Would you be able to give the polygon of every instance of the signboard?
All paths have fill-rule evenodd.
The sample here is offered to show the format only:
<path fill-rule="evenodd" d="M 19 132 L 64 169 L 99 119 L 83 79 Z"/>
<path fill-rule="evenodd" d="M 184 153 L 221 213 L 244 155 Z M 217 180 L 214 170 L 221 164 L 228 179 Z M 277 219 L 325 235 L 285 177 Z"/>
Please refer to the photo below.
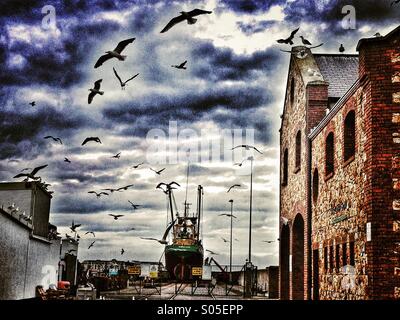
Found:
<path fill-rule="evenodd" d="M 110 268 L 109 270 L 109 274 L 110 276 L 114 276 L 118 275 L 118 269 L 116 268 Z"/>
<path fill-rule="evenodd" d="M 193 267 L 192 270 L 192 275 L 195 276 L 202 276 L 202 267 Z"/>
<path fill-rule="evenodd" d="M 131 275 L 140 275 L 141 273 L 141 267 L 138 265 L 134 266 L 132 266 L 128 267 L 128 274 Z"/>
<path fill-rule="evenodd" d="M 145 277 L 149 277 L 150 275 L 150 265 L 146 264 L 142 264 L 141 267 L 141 271 L 140 276 Z"/>
<path fill-rule="evenodd" d="M 149 273 L 151 278 L 158 278 L 158 265 L 151 265 L 150 267 L 150 271 Z"/>
<path fill-rule="evenodd" d="M 212 267 L 209 265 L 204 265 L 202 269 L 202 279 L 205 280 L 211 280 L 212 278 Z"/>

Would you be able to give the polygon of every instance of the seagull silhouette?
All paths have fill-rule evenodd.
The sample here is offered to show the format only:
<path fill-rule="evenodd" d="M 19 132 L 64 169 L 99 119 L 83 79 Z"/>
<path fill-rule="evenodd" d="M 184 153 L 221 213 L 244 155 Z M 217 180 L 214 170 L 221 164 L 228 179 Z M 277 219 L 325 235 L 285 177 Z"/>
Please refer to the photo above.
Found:
<path fill-rule="evenodd" d="M 299 37 L 302 39 L 302 43 L 305 45 L 312 45 L 312 43 L 311 43 L 306 39 L 302 36 Z"/>
<path fill-rule="evenodd" d="M 141 205 L 135 204 L 129 200 L 127 201 L 130 203 L 134 210 L 138 209 Z"/>
<path fill-rule="evenodd" d="M 219 214 L 219 216 L 225 216 L 229 217 L 238 218 L 236 216 L 229 214 Z"/>
<path fill-rule="evenodd" d="M 341 53 L 345 52 L 345 49 L 342 43 L 339 48 L 339 52 Z"/>
<path fill-rule="evenodd" d="M 87 137 L 83 142 L 81 145 L 82 145 L 82 146 L 91 141 L 93 141 L 101 144 L 102 143 L 100 139 L 97 137 Z"/>
<path fill-rule="evenodd" d="M 76 228 L 80 227 L 82 225 L 80 224 L 74 224 L 74 221 L 72 221 L 72 224 L 70 228 L 72 232 L 76 232 Z"/>
<path fill-rule="evenodd" d="M 115 219 L 113 220 L 118 220 L 119 218 L 125 216 L 123 215 L 119 215 L 109 214 L 109 216 L 111 216 Z"/>
<path fill-rule="evenodd" d="M 100 190 L 110 191 L 112 193 L 116 191 L 117 191 L 117 189 L 111 188 L 104 188 L 106 189 L 102 189 Z"/>
<path fill-rule="evenodd" d="M 229 243 L 229 241 L 222 237 L 221 238 L 224 242 L 225 243 Z"/>
<path fill-rule="evenodd" d="M 14 178 L 26 177 L 26 179 L 32 178 L 30 179 L 34 180 L 38 180 L 41 178 L 35 176 L 39 171 L 47 167 L 48 166 L 47 164 L 45 165 L 34 168 L 30 173 L 20 173 L 13 177 Z"/>
<path fill-rule="evenodd" d="M 247 150 L 253 149 L 259 153 L 261 154 L 263 153 L 256 148 L 256 147 L 248 145 L 239 145 L 233 148 L 230 149 L 233 150 L 237 148 L 245 148 Z"/>
<path fill-rule="evenodd" d="M 170 29 L 177 24 L 186 20 L 187 20 L 187 23 L 191 25 L 196 23 L 198 19 L 193 18 L 193 17 L 204 14 L 210 14 L 213 12 L 211 11 L 207 11 L 199 9 L 195 9 L 189 12 L 181 11 L 179 16 L 175 17 L 168 22 L 168 24 L 164 27 L 160 33 L 164 33 L 168 31 Z"/>
<path fill-rule="evenodd" d="M 157 171 L 151 168 L 149 168 L 149 169 L 159 175 L 161 175 L 161 173 L 166 169 L 164 168 L 162 169 Z"/>
<path fill-rule="evenodd" d="M 212 255 L 217 255 L 219 254 L 208 249 L 205 250 L 208 252 Z"/>
<path fill-rule="evenodd" d="M 128 44 L 132 43 L 135 39 L 136 38 L 131 38 L 122 41 L 118 43 L 117 47 L 114 50 L 110 51 L 106 51 L 106 54 L 101 56 L 97 61 L 94 67 L 95 68 L 97 68 L 103 64 L 103 63 L 112 58 L 116 58 L 121 61 L 125 61 L 126 57 L 127 56 L 121 55 L 122 52 Z"/>
<path fill-rule="evenodd" d="M 97 241 L 93 241 L 89 246 L 88 249 L 92 248 L 94 245 L 94 243 Z"/>
<path fill-rule="evenodd" d="M 121 255 L 123 255 L 125 251 L 122 247 L 121 251 Z"/>
<path fill-rule="evenodd" d="M 97 198 L 100 198 L 102 194 L 103 195 L 109 195 L 108 193 L 104 192 L 96 193 L 98 192 L 92 191 L 87 192 L 90 194 L 95 194 Z"/>
<path fill-rule="evenodd" d="M 279 43 L 284 44 L 288 44 L 292 45 L 294 44 L 293 40 L 295 35 L 298 31 L 301 28 L 298 28 L 293 31 L 292 31 L 290 36 L 289 37 L 285 39 L 280 39 L 276 41 Z"/>
<path fill-rule="evenodd" d="M 114 73 L 117 78 L 118 79 L 122 90 L 125 90 L 125 87 L 127 83 L 135 78 L 140 74 L 138 73 L 132 77 L 128 79 L 124 82 L 123 82 L 115 69 L 114 67 L 113 69 Z"/>
<path fill-rule="evenodd" d="M 44 139 L 51 139 L 55 142 L 60 142 L 58 143 L 63 144 L 61 138 L 51 136 L 50 134 L 49 136 L 45 136 Z"/>
<path fill-rule="evenodd" d="M 131 184 L 129 185 L 127 185 L 116 189 L 116 191 L 129 190 L 127 189 L 131 187 L 135 185 Z"/>
<path fill-rule="evenodd" d="M 132 166 L 132 168 L 136 169 L 140 166 L 144 164 L 144 162 L 142 162 L 136 165 Z"/>
<path fill-rule="evenodd" d="M 241 187 L 241 185 L 239 184 L 235 184 L 231 186 L 230 186 L 227 192 L 228 194 L 230 191 L 230 190 L 236 187 Z"/>
<path fill-rule="evenodd" d="M 70 251 L 69 249 L 67 253 L 70 254 L 73 252 L 76 252 L 78 250 L 74 249 L 70 249 Z"/>
<path fill-rule="evenodd" d="M 36 105 L 36 103 L 37 102 L 33 101 L 29 103 L 32 107 Z"/>
<path fill-rule="evenodd" d="M 71 163 L 71 161 L 67 158 L 65 156 L 64 161 L 64 162 Z"/>
<path fill-rule="evenodd" d="M 120 152 L 115 155 L 110 158 L 113 158 L 120 159 L 121 152 Z"/>
<path fill-rule="evenodd" d="M 188 68 L 184 65 L 186 65 L 187 61 L 186 59 L 184 62 L 178 65 L 173 65 L 170 67 L 174 67 L 174 68 L 186 70 Z"/>
<path fill-rule="evenodd" d="M 89 89 L 90 92 L 88 96 L 88 104 L 92 104 L 91 103 L 96 94 L 104 95 L 104 91 L 100 91 L 100 90 L 102 79 L 98 79 L 100 80 L 95 81 L 94 86 L 94 88 Z"/>
<path fill-rule="evenodd" d="M 90 234 L 94 235 L 92 236 L 95 237 L 95 233 L 91 231 L 89 231 L 85 233 L 85 235 Z"/>
<path fill-rule="evenodd" d="M 265 240 L 261 242 L 270 243 L 268 244 L 275 242 L 272 240 Z"/>

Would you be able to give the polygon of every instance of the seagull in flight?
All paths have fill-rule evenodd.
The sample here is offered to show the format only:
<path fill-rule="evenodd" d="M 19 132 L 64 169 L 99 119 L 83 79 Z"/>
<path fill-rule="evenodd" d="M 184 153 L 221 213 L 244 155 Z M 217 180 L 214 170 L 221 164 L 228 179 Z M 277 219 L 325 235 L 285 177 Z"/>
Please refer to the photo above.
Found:
<path fill-rule="evenodd" d="M 180 69 L 186 70 L 188 68 L 184 65 L 186 65 L 187 61 L 186 59 L 185 61 L 178 65 L 172 65 L 171 67 L 175 68 Z"/>
<path fill-rule="evenodd" d="M 239 184 L 235 184 L 231 186 L 230 186 L 227 192 L 228 194 L 230 191 L 230 190 L 236 187 L 241 187 L 241 185 Z"/>
<path fill-rule="evenodd" d="M 233 150 L 237 148 L 245 148 L 247 150 L 253 149 L 259 153 L 261 154 L 263 153 L 256 148 L 256 147 L 248 145 L 239 145 L 233 148 L 230 149 Z"/>
<path fill-rule="evenodd" d="M 131 38 L 122 41 L 118 43 L 117 47 L 112 51 L 106 51 L 106 54 L 101 56 L 97 61 L 94 67 L 95 68 L 97 68 L 103 64 L 103 63 L 112 58 L 116 58 L 121 61 L 124 61 L 126 58 L 126 56 L 121 54 L 125 47 L 131 43 L 135 40 L 135 38 Z"/>
<path fill-rule="evenodd" d="M 74 221 L 72 221 L 72 224 L 70 228 L 72 232 L 76 232 L 76 228 L 80 227 L 82 225 L 80 224 L 74 224 Z"/>
<path fill-rule="evenodd" d="M 134 210 L 138 209 L 141 205 L 134 204 L 134 203 L 129 200 L 127 201 L 130 203 Z"/>
<path fill-rule="evenodd" d="M 166 169 L 164 168 L 162 169 L 157 171 L 151 168 L 149 168 L 150 170 L 154 172 L 158 175 L 162 175 L 160 174 Z"/>
<path fill-rule="evenodd" d="M 224 242 L 225 243 L 229 243 L 229 241 L 222 237 L 221 238 Z"/>
<path fill-rule="evenodd" d="M 305 45 L 312 45 L 309 41 L 302 36 L 299 37 L 302 39 L 302 43 Z"/>
<path fill-rule="evenodd" d="M 51 139 L 55 142 L 60 142 L 58 143 L 63 144 L 61 138 L 57 137 L 54 137 L 50 135 L 49 136 L 45 136 L 44 139 Z"/>
<path fill-rule="evenodd" d="M 120 158 L 121 152 L 117 153 L 117 154 L 112 156 L 111 158 L 121 159 Z"/>
<path fill-rule="evenodd" d="M 288 44 L 292 45 L 294 44 L 293 40 L 295 35 L 298 31 L 301 28 L 298 28 L 293 31 L 292 31 L 290 36 L 289 37 L 285 39 L 280 39 L 276 41 L 279 43 L 284 44 Z"/>
<path fill-rule="evenodd" d="M 32 107 L 36 105 L 36 103 L 37 102 L 33 101 L 29 103 Z"/>
<path fill-rule="evenodd" d="M 131 167 L 134 169 L 140 168 L 138 167 L 144 164 L 144 162 L 142 162 L 140 163 Z"/>
<path fill-rule="evenodd" d="M 175 220 L 171 222 L 166 229 L 162 238 L 162 239 L 151 238 L 141 237 L 141 239 L 146 240 L 151 240 L 159 242 L 161 244 L 168 244 L 167 237 L 170 230 L 174 225 L 176 220 Z"/>
<path fill-rule="evenodd" d="M 97 137 L 87 137 L 83 142 L 81 145 L 82 145 L 82 146 L 91 141 L 93 141 L 101 144 L 102 143 L 100 139 Z"/>
<path fill-rule="evenodd" d="M 135 185 L 131 184 L 129 185 L 127 185 L 123 187 L 117 188 L 116 191 L 129 190 L 127 189 L 131 187 Z"/>
<path fill-rule="evenodd" d="M 265 241 L 261 241 L 269 244 L 275 242 L 272 240 L 263 240 Z"/>
<path fill-rule="evenodd" d="M 95 237 L 95 233 L 91 231 L 89 231 L 85 233 L 85 235 L 90 234 L 94 235 L 92 236 Z"/>
<path fill-rule="evenodd" d="M 70 254 L 73 252 L 76 252 L 78 250 L 74 249 L 70 249 L 70 251 L 69 249 L 67 253 Z"/>
<path fill-rule="evenodd" d="M 92 191 L 87 192 L 90 194 L 95 194 L 97 198 L 100 198 L 102 194 L 103 195 L 109 195 L 108 193 L 104 192 L 96 193 L 98 192 Z"/>
<path fill-rule="evenodd" d="M 109 216 L 111 216 L 115 219 L 113 220 L 118 220 L 118 218 L 125 216 L 123 215 L 119 215 L 109 214 Z"/>
<path fill-rule="evenodd" d="M 65 156 L 64 161 L 64 162 L 71 163 L 71 161 L 67 158 Z"/>
<path fill-rule="evenodd" d="M 189 12 L 181 11 L 179 16 L 172 18 L 168 23 L 162 30 L 160 33 L 164 33 L 168 31 L 170 29 L 177 24 L 186 20 L 187 20 L 187 23 L 191 25 L 196 23 L 197 21 L 198 20 L 193 17 L 204 14 L 210 14 L 213 12 L 199 9 L 195 9 Z"/>
<path fill-rule="evenodd" d="M 210 250 L 206 249 L 206 251 L 210 253 L 212 255 L 218 255 L 218 253 L 216 253 Z"/>
<path fill-rule="evenodd" d="M 34 168 L 30 173 L 20 173 L 13 177 L 14 178 L 26 177 L 26 179 L 32 178 L 30 179 L 34 180 L 38 180 L 41 178 L 35 176 L 39 171 L 47 167 L 48 166 L 47 164 L 45 165 Z"/>
<path fill-rule="evenodd" d="M 107 188 L 103 189 L 100 190 L 109 191 L 112 193 L 116 191 L 117 191 L 117 189 L 111 188 Z"/>
<path fill-rule="evenodd" d="M 105 92 L 100 90 L 101 86 L 102 79 L 98 79 L 100 80 L 95 81 L 94 86 L 94 88 L 89 89 L 90 92 L 88 96 L 88 104 L 92 104 L 91 103 L 96 94 L 98 94 L 103 95 L 104 93 Z"/>
<path fill-rule="evenodd" d="M 229 217 L 238 218 L 236 216 L 229 214 L 219 214 L 219 216 L 225 216 Z"/>
<path fill-rule="evenodd" d="M 125 90 L 125 87 L 127 83 L 135 78 L 140 74 L 138 73 L 132 77 L 123 82 L 115 69 L 114 67 L 113 69 L 114 73 L 117 78 L 118 79 L 122 90 Z"/>
<path fill-rule="evenodd" d="M 123 255 L 125 251 L 122 247 L 121 251 L 121 255 Z"/>
<path fill-rule="evenodd" d="M 94 241 L 89 245 L 88 250 L 94 246 L 94 243 L 97 241 Z"/>
<path fill-rule="evenodd" d="M 168 190 L 169 191 L 172 189 L 177 189 L 171 186 L 174 185 L 181 187 L 180 186 L 177 182 L 172 181 L 174 182 L 172 182 L 168 184 L 167 184 L 163 182 L 159 183 L 156 187 L 156 189 L 160 189 L 166 194 L 168 194 Z M 165 186 L 166 188 L 166 190 L 163 189 L 162 186 Z"/>

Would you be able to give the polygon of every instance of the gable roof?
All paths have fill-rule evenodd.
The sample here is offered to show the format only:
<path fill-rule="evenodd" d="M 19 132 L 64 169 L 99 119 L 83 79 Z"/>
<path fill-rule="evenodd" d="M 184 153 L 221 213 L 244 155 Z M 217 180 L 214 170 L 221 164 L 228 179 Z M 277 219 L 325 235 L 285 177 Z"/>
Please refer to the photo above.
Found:
<path fill-rule="evenodd" d="M 315 60 L 325 81 L 329 83 L 328 92 L 328 96 L 331 98 L 339 98 L 343 96 L 355 82 L 358 78 L 358 55 L 330 54 L 314 54 Z"/>

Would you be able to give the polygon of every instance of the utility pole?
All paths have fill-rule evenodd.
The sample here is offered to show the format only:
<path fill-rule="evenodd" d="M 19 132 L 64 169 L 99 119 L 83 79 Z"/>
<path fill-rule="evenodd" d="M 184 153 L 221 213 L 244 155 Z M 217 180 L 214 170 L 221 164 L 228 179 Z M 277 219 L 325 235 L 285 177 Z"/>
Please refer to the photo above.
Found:
<path fill-rule="evenodd" d="M 232 237 L 233 223 L 233 201 L 232 199 L 228 201 L 231 203 L 231 207 L 230 224 L 230 262 L 229 275 L 229 279 L 231 283 L 232 281 L 232 249 L 233 241 Z"/>

